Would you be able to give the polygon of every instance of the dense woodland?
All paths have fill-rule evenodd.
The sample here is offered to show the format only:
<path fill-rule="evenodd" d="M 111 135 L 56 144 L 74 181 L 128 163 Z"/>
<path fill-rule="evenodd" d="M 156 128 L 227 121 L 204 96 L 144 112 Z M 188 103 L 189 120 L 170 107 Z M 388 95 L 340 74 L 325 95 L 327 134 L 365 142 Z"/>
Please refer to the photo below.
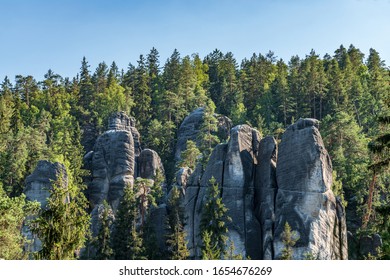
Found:
<path fill-rule="evenodd" d="M 150 148 L 158 152 L 162 158 L 169 183 L 176 172 L 173 158 L 177 131 L 184 118 L 197 107 L 204 106 L 231 118 L 235 125 L 246 123 L 258 129 L 263 136 L 272 135 L 278 140 L 286 127 L 300 118 L 315 118 L 320 120 L 320 131 L 333 163 L 334 179 L 333 191 L 342 198 L 347 210 L 348 229 L 358 236 L 362 234 L 380 233 L 384 244 L 378 258 L 390 259 L 390 179 L 389 175 L 390 115 L 390 70 L 381 59 L 379 53 L 373 49 L 366 55 L 352 45 L 347 48 L 341 46 L 331 55 L 320 56 L 313 50 L 305 57 L 293 56 L 288 62 L 280 59 L 272 52 L 265 54 L 254 54 L 239 63 L 231 52 L 225 53 L 215 50 L 202 59 L 199 55 L 182 56 L 176 49 L 165 63 L 159 61 L 159 52 L 154 48 L 146 55 L 141 55 L 135 65 L 130 63 L 127 69 L 121 71 L 113 61 L 111 65 L 102 62 L 93 70 L 85 57 L 81 63 L 80 73 L 72 78 L 64 78 L 50 69 L 40 82 L 33 77 L 17 75 L 14 80 L 5 77 L 0 88 L 0 258 L 11 259 L 27 258 L 23 251 L 23 238 L 20 233 L 22 222 L 27 215 L 38 212 L 37 205 L 25 202 L 23 192 L 25 177 L 32 173 L 38 161 L 42 159 L 60 162 L 67 167 L 73 207 L 86 215 L 87 203 L 83 195 L 83 177 L 88 176 L 87 171 L 82 169 L 84 156 L 92 147 L 94 139 L 106 129 L 108 118 L 114 112 L 123 111 L 136 118 L 144 148 Z M 100 258 L 148 258 L 147 249 L 136 229 L 131 228 L 131 241 L 137 249 L 130 254 L 120 251 L 121 245 L 108 246 L 109 232 L 99 232 Z M 70 244 L 64 252 L 54 255 L 49 246 L 38 258 L 74 258 L 73 253 L 88 241 L 88 219 L 76 214 L 57 223 L 58 228 L 75 218 L 83 226 L 76 228 L 78 240 L 64 240 Z M 169 227 L 178 231 L 182 228 L 179 209 L 174 208 Z M 178 246 L 168 258 L 185 259 L 188 254 L 185 248 Z M 35 230 L 41 237 L 45 235 L 45 216 L 41 214 Z M 137 215 L 123 203 L 118 210 L 130 215 Z M 218 236 L 205 236 L 205 254 L 214 254 L 208 251 L 207 242 Z M 134 193 L 128 190 L 123 200 L 135 201 Z M 64 194 L 58 194 L 57 203 L 61 203 Z M 175 204 L 175 194 L 169 203 Z M 175 236 L 184 242 L 185 236 Z M 111 238 L 121 240 L 121 235 Z"/>

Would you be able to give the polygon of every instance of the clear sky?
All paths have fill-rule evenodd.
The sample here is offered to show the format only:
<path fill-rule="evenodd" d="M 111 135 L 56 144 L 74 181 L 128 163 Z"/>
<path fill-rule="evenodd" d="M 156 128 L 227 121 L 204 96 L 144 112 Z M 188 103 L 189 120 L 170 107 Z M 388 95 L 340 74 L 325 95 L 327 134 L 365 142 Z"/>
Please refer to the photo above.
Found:
<path fill-rule="evenodd" d="M 38 80 L 42 80 L 45 73 L 50 69 L 64 77 L 74 77 L 79 70 L 82 57 L 86 56 L 93 72 L 99 62 L 105 61 L 109 65 L 114 59 L 120 68 L 127 68 L 129 62 L 135 64 L 140 54 L 147 54 L 153 46 L 159 51 L 162 65 L 177 47 L 182 56 L 199 53 L 202 58 L 216 48 L 224 52 L 231 51 L 239 62 L 245 57 L 249 58 L 253 53 L 266 53 L 271 49 L 278 58 L 282 58 L 287 61 L 295 54 L 303 57 L 313 49 L 322 56 L 327 53 L 332 54 L 342 44 L 346 47 L 353 44 L 367 55 L 370 47 L 377 50 L 386 64 L 390 66 L 390 0 L 163 0 L 98 0 L 84 1 L 80 0 L 46 1 L 0 0 L 0 81 L 7 75 L 13 81 L 15 74 L 32 75 Z"/>

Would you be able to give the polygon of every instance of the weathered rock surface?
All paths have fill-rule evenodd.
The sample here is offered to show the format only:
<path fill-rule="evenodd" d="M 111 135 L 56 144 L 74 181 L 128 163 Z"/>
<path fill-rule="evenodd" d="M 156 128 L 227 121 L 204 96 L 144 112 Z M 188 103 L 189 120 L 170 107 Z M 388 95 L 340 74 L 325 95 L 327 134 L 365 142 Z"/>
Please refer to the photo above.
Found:
<path fill-rule="evenodd" d="M 25 185 L 24 194 L 26 195 L 26 199 L 30 201 L 37 201 L 41 204 L 41 208 L 45 208 L 47 204 L 47 200 L 50 195 L 50 189 L 52 188 L 52 184 L 60 178 L 64 187 L 67 187 L 68 182 L 66 169 L 64 165 L 58 162 L 52 163 L 46 160 L 42 160 L 38 162 L 38 163 L 33 173 L 26 178 Z"/>
<path fill-rule="evenodd" d="M 262 250 L 261 255 L 261 259 L 273 259 L 274 255 L 273 250 L 273 243 L 275 215 L 275 201 L 277 189 L 276 176 L 277 145 L 275 140 L 272 136 L 267 136 L 260 141 L 259 150 L 257 157 L 256 175 L 255 182 L 255 201 L 256 207 L 255 214 L 258 220 L 261 224 L 261 246 Z"/>
<path fill-rule="evenodd" d="M 26 178 L 25 185 L 24 193 L 28 201 L 36 201 L 40 203 L 42 209 L 47 208 L 47 200 L 50 196 L 50 191 L 52 188 L 54 182 L 61 179 L 61 185 L 66 189 L 68 185 L 68 181 L 66 169 L 64 165 L 58 162 L 52 163 L 46 160 L 42 160 L 38 162 L 38 163 L 33 173 Z M 42 249 L 41 241 L 35 236 L 32 233 L 29 229 L 28 226 L 24 225 L 22 231 L 23 235 L 27 238 L 26 251 L 31 252 L 36 252 Z M 35 219 L 35 216 L 31 216 L 26 218 L 25 224 L 27 224 L 29 220 Z"/>
<path fill-rule="evenodd" d="M 213 149 L 206 167 L 199 165 L 194 170 L 184 167 L 177 172 L 175 185 L 182 191 L 182 203 L 186 216 L 185 227 L 191 258 L 197 259 L 201 257 L 201 242 L 200 223 L 206 200 L 210 180 L 213 176 L 220 187 L 222 200 L 228 210 L 227 215 L 233 220 L 227 223 L 229 241 L 233 241 L 237 252 L 253 259 L 280 259 L 284 246 L 281 238 L 287 221 L 300 238 L 293 248 L 293 259 L 302 259 L 308 254 L 319 259 L 344 259 L 348 258 L 347 245 L 347 234 L 344 207 L 331 191 L 332 179 L 332 165 L 318 129 L 318 121 L 313 119 L 301 119 L 286 129 L 279 146 L 273 137 L 266 137 L 262 139 L 259 132 L 247 125 L 241 125 L 231 128 L 231 121 L 227 118 L 219 116 L 220 131 L 230 141 L 218 145 Z M 98 209 L 103 200 L 107 200 L 115 211 L 123 192 L 124 185 L 131 184 L 138 177 L 153 180 L 158 172 L 164 173 L 164 168 L 157 153 L 149 149 L 142 150 L 139 140 L 140 136 L 134 125 L 135 121 L 120 112 L 111 118 L 109 124 L 110 130 L 102 134 L 97 140 L 93 151 L 85 156 L 85 165 L 91 167 L 93 179 L 90 185 L 90 200 L 94 209 Z M 198 108 L 185 119 L 179 129 L 177 147 L 174 157 L 178 160 L 188 140 L 198 141 L 198 136 L 204 113 L 203 108 Z M 165 223 L 168 210 L 166 204 L 167 194 L 157 207 L 151 208 L 150 217 L 158 243 L 158 249 L 162 252 L 166 249 L 165 238 L 166 232 Z"/>
<path fill-rule="evenodd" d="M 260 226 L 254 215 L 254 176 L 256 160 L 256 154 L 259 141 L 259 133 L 255 130 L 246 125 L 241 125 L 231 129 L 230 139 L 227 144 L 220 144 L 216 146 L 211 155 L 208 163 L 199 181 L 192 178 L 198 174 L 193 173 L 188 181 L 190 184 L 185 189 L 185 212 L 187 216 L 186 225 L 187 236 L 189 241 L 188 245 L 193 258 L 200 258 L 201 235 L 200 230 L 200 223 L 205 202 L 210 179 L 214 177 L 216 181 L 221 189 L 222 199 L 226 207 L 229 209 L 227 214 L 233 220 L 227 224 L 229 231 L 229 239 L 234 242 L 237 251 L 241 253 L 245 256 L 250 256 L 257 259 L 260 257 L 260 243 L 256 241 L 260 235 Z"/>
<path fill-rule="evenodd" d="M 294 124 L 288 127 L 283 135 L 279 148 L 276 171 L 277 189 L 275 218 L 274 249 L 275 258 L 280 258 L 284 246 L 282 242 L 282 235 L 285 223 L 289 223 L 292 229 L 298 233 L 299 239 L 293 249 L 293 257 L 302 260 L 307 253 L 319 259 L 347 259 L 347 244 L 344 208 L 336 199 L 331 190 L 332 180 L 332 165 L 328 154 L 324 147 L 321 136 L 318 130 L 318 121 L 313 119 L 300 119 Z"/>
<path fill-rule="evenodd" d="M 164 173 L 164 168 L 161 160 L 158 154 L 154 151 L 150 149 L 145 149 L 141 151 L 138 161 L 139 165 L 138 172 L 138 177 L 150 179 L 154 179 L 156 176 L 158 172 L 162 175 L 164 176 L 165 172 Z"/>
<path fill-rule="evenodd" d="M 130 131 L 122 130 L 109 130 L 101 135 L 97 140 L 94 149 L 92 159 L 92 182 L 89 188 L 89 197 L 92 207 L 98 204 L 102 204 L 105 199 L 110 204 L 113 209 L 116 209 L 123 194 L 123 188 L 127 185 L 132 185 L 134 178 L 134 168 L 135 162 L 134 147 L 134 143 L 132 135 Z"/>
<path fill-rule="evenodd" d="M 200 258 L 201 254 L 200 250 L 201 244 L 200 224 L 210 178 L 214 177 L 219 185 L 223 202 L 229 210 L 228 215 L 233 219 L 228 224 L 228 239 L 234 242 L 237 251 L 254 259 L 279 259 L 284 246 L 281 240 L 285 222 L 289 223 L 293 230 L 297 232 L 299 239 L 294 249 L 294 259 L 303 259 L 307 253 L 319 259 L 347 259 L 347 234 L 344 207 L 331 191 L 332 179 L 332 166 L 318 129 L 318 121 L 313 119 L 301 119 L 285 131 L 279 148 L 273 137 L 260 138 L 260 133 L 246 125 L 240 125 L 231 129 L 229 143 L 216 145 L 204 170 L 199 166 L 184 181 L 182 175 L 177 179 L 184 190 L 184 205 L 187 218 L 185 228 L 187 232 L 188 245 L 192 258 Z M 191 118 L 200 114 L 198 110 Z"/>
<path fill-rule="evenodd" d="M 133 186 L 137 178 L 150 179 L 152 184 L 158 172 L 165 181 L 164 167 L 159 156 L 155 151 L 148 149 L 142 150 L 140 141 L 141 137 L 135 126 L 135 120 L 124 113 L 120 112 L 112 115 L 109 120 L 108 127 L 110 129 L 99 136 L 92 151 L 87 153 L 84 157 L 84 167 L 91 169 L 92 179 L 88 186 L 88 195 L 92 210 L 91 215 L 92 219 L 91 227 L 93 236 L 97 235 L 99 227 L 99 214 L 101 210 L 103 201 L 106 200 L 112 209 L 113 220 L 123 194 L 123 189 L 127 186 Z M 166 207 L 163 200 L 159 206 L 149 209 L 152 222 L 160 249 L 165 241 L 165 224 Z M 164 195 L 166 194 L 166 185 L 164 181 L 162 184 Z M 147 217 L 146 213 L 143 213 L 143 217 Z M 150 206 L 145 205 L 147 209 Z"/>

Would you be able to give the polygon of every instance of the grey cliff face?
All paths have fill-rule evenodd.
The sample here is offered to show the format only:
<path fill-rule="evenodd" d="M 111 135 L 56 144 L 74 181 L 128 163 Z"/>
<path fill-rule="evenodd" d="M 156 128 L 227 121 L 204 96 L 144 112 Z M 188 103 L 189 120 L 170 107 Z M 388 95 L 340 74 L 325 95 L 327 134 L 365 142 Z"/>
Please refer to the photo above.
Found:
<path fill-rule="evenodd" d="M 112 115 L 109 120 L 108 127 L 110 129 L 99 136 L 92 151 L 88 153 L 84 156 L 84 166 L 91 169 L 92 179 L 88 186 L 88 192 L 91 209 L 93 235 L 95 236 L 99 227 L 98 220 L 99 212 L 102 206 L 103 201 L 106 200 L 112 209 L 113 220 L 123 194 L 123 189 L 127 186 L 133 186 L 138 177 L 146 179 L 153 180 L 159 172 L 165 179 L 164 167 L 157 152 L 149 149 L 142 150 L 140 141 L 141 137 L 135 126 L 135 120 L 124 113 L 120 112 Z M 152 223 L 155 228 L 155 233 L 162 233 L 156 236 L 159 246 L 164 242 L 165 233 L 164 235 L 165 227 L 159 228 L 160 223 L 164 223 L 166 212 L 164 201 L 158 207 L 149 209 L 151 219 L 154 219 Z M 166 182 L 162 185 L 164 194 L 166 194 Z"/>
<path fill-rule="evenodd" d="M 276 171 L 277 187 L 278 185 L 275 208 L 274 258 L 280 258 L 283 249 L 282 234 L 286 221 L 298 233 L 299 239 L 293 249 L 294 258 L 303 259 L 306 253 L 320 259 L 347 259 L 347 254 L 345 216 L 344 209 L 338 201 L 331 190 L 332 180 L 332 165 L 328 154 L 323 144 L 321 136 L 318 130 L 318 121 L 313 119 L 300 119 L 294 124 L 288 127 L 282 137 L 279 148 Z"/>
<path fill-rule="evenodd" d="M 193 177 L 197 175 L 197 171 L 193 173 L 188 181 L 191 184 L 186 187 L 184 202 L 187 217 L 186 222 L 186 228 L 188 240 L 188 244 L 192 258 L 200 258 L 201 237 L 200 228 L 200 224 L 203 208 L 206 201 L 207 188 L 209 185 L 209 181 L 213 176 L 221 189 L 223 203 L 229 209 L 227 215 L 233 220 L 228 225 L 230 241 L 233 241 L 237 252 L 241 253 L 245 256 L 250 256 L 257 259 L 260 258 L 260 244 L 258 241 L 260 234 L 260 225 L 254 215 L 254 176 L 256 160 L 255 156 L 259 142 L 259 133 L 255 130 L 246 125 L 240 125 L 235 127 L 231 130 L 229 143 L 225 144 L 220 144 L 216 146 L 211 155 L 208 163 L 200 180 L 194 180 Z"/>
<path fill-rule="evenodd" d="M 127 184 L 132 186 L 134 179 L 135 158 L 134 151 L 134 141 L 130 131 L 122 130 L 109 130 L 101 135 L 97 140 L 94 149 L 92 159 L 92 182 L 89 189 L 90 199 L 92 208 L 98 204 L 102 204 L 105 199 L 111 206 L 111 207 L 116 210 L 119 204 L 120 199 L 123 194 L 123 189 Z"/>
<path fill-rule="evenodd" d="M 307 253 L 319 259 L 347 259 L 347 233 L 344 207 L 331 191 L 332 179 L 332 165 L 318 129 L 318 121 L 313 119 L 301 119 L 286 130 L 279 146 L 273 137 L 260 138 L 260 133 L 246 125 L 240 125 L 231 129 L 228 143 L 215 146 L 203 173 L 199 165 L 187 180 L 179 180 L 185 193 L 184 200 L 188 245 L 192 258 L 201 258 L 200 222 L 209 180 L 214 177 L 219 185 L 225 206 L 229 209 L 228 214 L 233 220 L 228 225 L 228 238 L 233 241 L 237 251 L 254 259 L 280 259 L 283 247 L 282 234 L 287 221 L 300 238 L 294 248 L 294 259 L 303 259 Z"/>

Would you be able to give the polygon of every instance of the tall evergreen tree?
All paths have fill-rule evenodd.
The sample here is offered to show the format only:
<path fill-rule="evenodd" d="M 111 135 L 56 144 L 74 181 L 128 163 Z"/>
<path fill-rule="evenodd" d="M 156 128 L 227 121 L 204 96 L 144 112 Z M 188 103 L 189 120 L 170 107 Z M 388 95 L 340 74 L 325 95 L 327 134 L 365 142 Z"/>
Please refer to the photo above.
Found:
<path fill-rule="evenodd" d="M 168 234 L 167 238 L 168 252 L 170 259 L 175 260 L 186 260 L 189 256 L 189 251 L 187 248 L 186 232 L 184 230 L 184 212 L 183 208 L 181 204 L 180 191 L 177 187 L 173 187 L 168 203 L 169 212 L 167 221 L 168 227 Z"/>
<path fill-rule="evenodd" d="M 135 186 L 126 186 L 124 189 L 124 193 L 118 208 L 112 236 L 112 248 L 114 252 L 114 258 L 118 260 L 137 259 L 144 259 L 142 239 L 138 230 L 137 223 L 139 215 L 139 207 L 138 209 L 139 200 L 136 196 L 138 192 Z"/>
<path fill-rule="evenodd" d="M 83 247 L 86 240 L 86 236 L 89 229 L 90 218 L 86 211 L 87 203 L 86 199 L 83 193 L 79 190 L 77 186 L 70 184 L 66 188 L 61 174 L 57 180 L 53 184 L 48 201 L 47 207 L 41 210 L 36 219 L 32 222 L 31 227 L 32 232 L 42 241 L 42 249 L 34 256 L 38 259 L 55 260 L 64 260 L 75 259 L 77 251 Z"/>
<path fill-rule="evenodd" d="M 205 252 L 209 252 L 210 249 L 213 252 L 219 252 L 220 256 L 218 257 L 221 258 L 226 252 L 227 248 L 227 232 L 228 234 L 227 222 L 231 222 L 231 218 L 227 214 L 228 210 L 222 201 L 222 200 L 219 188 L 214 177 L 212 177 L 209 182 L 209 184 L 206 195 L 207 199 L 202 212 L 200 227 L 200 231 L 202 235 L 203 241 L 203 248 L 202 248 Z"/>

